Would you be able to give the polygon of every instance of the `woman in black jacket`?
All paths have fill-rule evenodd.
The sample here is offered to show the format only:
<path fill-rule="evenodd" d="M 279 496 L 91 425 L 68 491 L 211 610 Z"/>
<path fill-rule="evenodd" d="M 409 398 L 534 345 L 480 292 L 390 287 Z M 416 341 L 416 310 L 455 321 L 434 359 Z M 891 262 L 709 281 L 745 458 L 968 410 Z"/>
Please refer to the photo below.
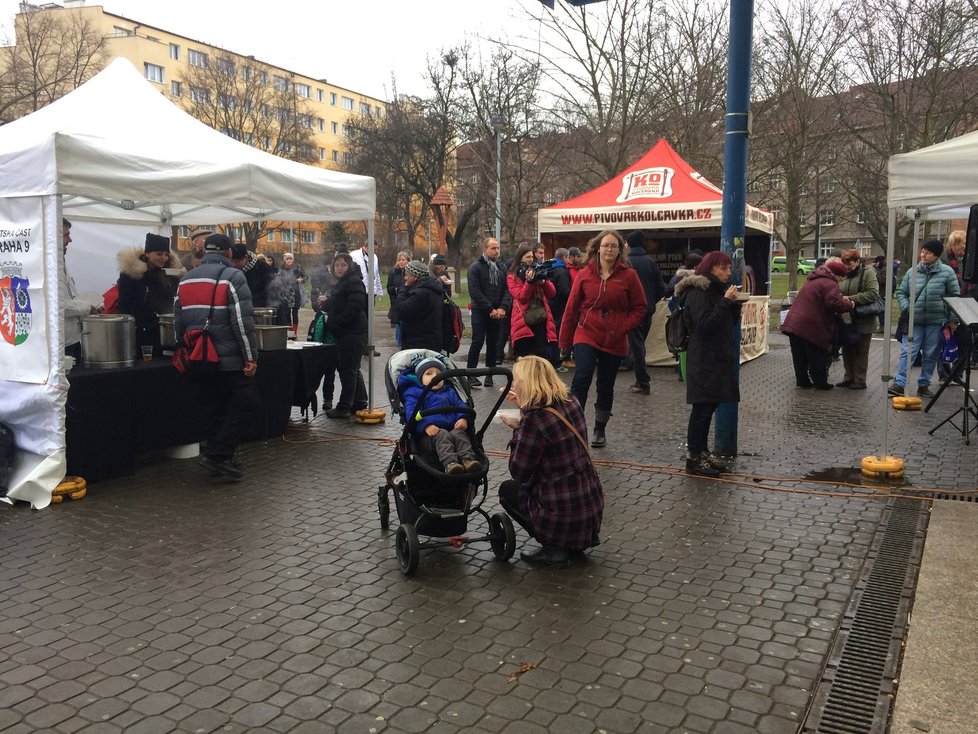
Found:
<path fill-rule="evenodd" d="M 183 269 L 176 253 L 170 250 L 170 239 L 163 236 L 147 233 L 144 248 L 132 248 L 121 251 L 118 255 L 120 274 L 118 280 L 118 313 L 133 315 L 135 321 L 137 346 L 151 346 L 156 356 L 160 356 L 161 348 L 159 314 L 173 314 L 179 276 L 167 274 L 166 269 Z"/>
<path fill-rule="evenodd" d="M 428 267 L 420 261 L 412 261 L 405 267 L 404 285 L 399 292 L 396 304 L 396 311 L 401 325 L 401 349 L 426 349 L 441 352 L 444 348 L 444 336 L 442 328 L 442 308 L 445 292 L 441 283 L 430 275 Z"/>
<path fill-rule="evenodd" d="M 689 335 L 686 359 L 686 402 L 692 406 L 687 435 L 688 454 L 686 464 L 687 473 L 705 476 L 718 476 L 722 467 L 708 450 L 709 431 L 715 409 L 722 403 L 739 402 L 739 386 L 736 371 L 739 355 L 734 339 L 734 329 L 741 312 L 736 286 L 730 286 L 731 262 L 729 255 L 714 250 L 707 254 L 693 272 L 676 285 L 675 296 L 684 309 L 683 314 Z"/>
<path fill-rule="evenodd" d="M 402 349 L 402 331 L 397 311 L 397 303 L 398 295 L 405 283 L 405 268 L 411 260 L 411 253 L 407 251 L 401 251 L 397 253 L 395 266 L 389 273 L 386 288 L 390 301 L 390 307 L 388 313 L 388 318 L 395 332 L 395 340 L 398 347 Z"/>
<path fill-rule="evenodd" d="M 324 301 L 323 308 L 327 314 L 327 330 L 337 341 L 337 370 L 340 376 L 341 390 L 336 406 L 325 413 L 328 418 L 337 419 L 349 418 L 356 411 L 367 407 L 367 393 L 360 367 L 361 360 L 367 346 L 367 295 L 360 272 L 348 253 L 336 253 L 333 264 L 333 273 L 337 281 L 329 297 Z"/>

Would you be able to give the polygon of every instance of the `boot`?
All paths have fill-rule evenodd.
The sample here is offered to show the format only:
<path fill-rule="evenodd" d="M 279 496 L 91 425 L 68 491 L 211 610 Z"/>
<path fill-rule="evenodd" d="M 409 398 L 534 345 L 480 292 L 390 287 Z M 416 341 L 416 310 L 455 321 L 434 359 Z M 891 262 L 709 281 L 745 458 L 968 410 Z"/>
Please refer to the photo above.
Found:
<path fill-rule="evenodd" d="M 699 476 L 710 477 L 719 477 L 720 471 L 711 464 L 708 452 L 698 453 L 689 452 L 686 462 L 686 469 L 687 473 Z"/>
<path fill-rule="evenodd" d="M 521 559 L 528 563 L 536 565 L 543 565 L 560 568 L 565 567 L 569 564 L 569 557 L 566 550 L 557 546 L 543 545 L 542 547 L 532 552 L 523 551 L 520 555 Z"/>
<path fill-rule="evenodd" d="M 595 421 L 595 425 L 591 443 L 591 448 L 602 448 L 606 446 L 606 437 L 605 433 L 606 421 Z"/>

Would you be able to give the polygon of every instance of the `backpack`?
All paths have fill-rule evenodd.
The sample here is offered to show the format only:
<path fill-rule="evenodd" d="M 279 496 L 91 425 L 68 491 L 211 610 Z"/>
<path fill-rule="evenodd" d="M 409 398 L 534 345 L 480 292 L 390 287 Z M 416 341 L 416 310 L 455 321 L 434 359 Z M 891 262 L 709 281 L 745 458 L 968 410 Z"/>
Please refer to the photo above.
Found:
<path fill-rule="evenodd" d="M 685 304 L 685 299 L 681 299 L 676 302 L 676 308 L 667 317 L 665 325 L 665 332 L 667 347 L 672 354 L 677 357 L 682 352 L 686 351 L 688 345 L 689 335 L 688 328 L 684 318 Z"/>
<path fill-rule="evenodd" d="M 464 323 L 461 310 L 457 304 L 446 294 L 443 300 L 442 309 L 443 350 L 448 354 L 455 354 L 460 347 L 464 327 Z"/>

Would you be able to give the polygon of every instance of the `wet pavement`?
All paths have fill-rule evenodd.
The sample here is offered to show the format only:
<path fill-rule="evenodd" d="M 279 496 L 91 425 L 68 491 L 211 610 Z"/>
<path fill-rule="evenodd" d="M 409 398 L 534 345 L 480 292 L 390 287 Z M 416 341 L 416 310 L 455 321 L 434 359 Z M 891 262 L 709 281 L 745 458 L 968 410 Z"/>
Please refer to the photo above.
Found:
<path fill-rule="evenodd" d="M 887 501 L 886 491 L 837 484 L 861 458 L 877 451 L 882 390 L 814 392 L 794 389 L 786 340 L 773 334 L 771 354 L 743 367 L 738 473 L 721 482 L 690 478 L 680 472 L 687 414 L 681 384 L 670 369 L 654 369 L 652 396 L 629 394 L 630 375 L 620 374 L 608 448 L 595 453 L 607 500 L 601 545 L 568 570 L 538 570 L 518 560 L 496 562 L 487 543 L 424 551 L 416 577 L 404 578 L 393 555 L 393 530 L 380 530 L 375 501 L 398 426 L 358 426 L 319 417 L 307 425 L 295 420 L 285 438 L 244 446 L 245 482 L 212 479 L 192 461 L 145 457 L 136 475 L 91 486 L 88 497 L 34 513 L 24 506 L 0 509 L 0 731 L 5 732 L 591 732 L 798 732 Z M 976 448 L 947 426 L 930 438 L 925 432 L 958 406 L 948 400 L 929 413 L 891 413 L 891 452 L 907 460 L 907 481 L 917 488 L 974 490 Z M 506 475 L 504 457 L 493 453 L 487 509 L 499 511 L 494 489 Z M 502 453 L 510 432 L 498 423 L 487 431 L 487 449 Z M 385 403 L 379 367 L 392 351 L 384 336 L 375 377 L 375 404 Z M 488 407 L 489 390 L 480 390 L 476 405 Z M 476 516 L 469 531 L 484 531 Z"/>

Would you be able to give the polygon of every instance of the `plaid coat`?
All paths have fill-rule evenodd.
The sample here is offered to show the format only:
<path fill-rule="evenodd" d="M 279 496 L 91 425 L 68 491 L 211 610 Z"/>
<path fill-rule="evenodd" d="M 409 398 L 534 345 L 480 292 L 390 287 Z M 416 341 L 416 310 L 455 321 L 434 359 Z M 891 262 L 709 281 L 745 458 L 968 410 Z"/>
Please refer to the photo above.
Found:
<path fill-rule="evenodd" d="M 524 410 L 522 419 L 509 446 L 511 453 L 509 463 L 510 474 L 519 485 L 518 501 L 521 512 L 531 520 L 537 541 L 569 550 L 582 550 L 597 544 L 604 506 L 603 489 L 589 455 L 578 439 L 559 418 L 543 407 Z M 587 430 L 583 410 L 573 397 L 570 402 L 553 406 L 576 428 L 581 437 L 587 440 Z"/>

